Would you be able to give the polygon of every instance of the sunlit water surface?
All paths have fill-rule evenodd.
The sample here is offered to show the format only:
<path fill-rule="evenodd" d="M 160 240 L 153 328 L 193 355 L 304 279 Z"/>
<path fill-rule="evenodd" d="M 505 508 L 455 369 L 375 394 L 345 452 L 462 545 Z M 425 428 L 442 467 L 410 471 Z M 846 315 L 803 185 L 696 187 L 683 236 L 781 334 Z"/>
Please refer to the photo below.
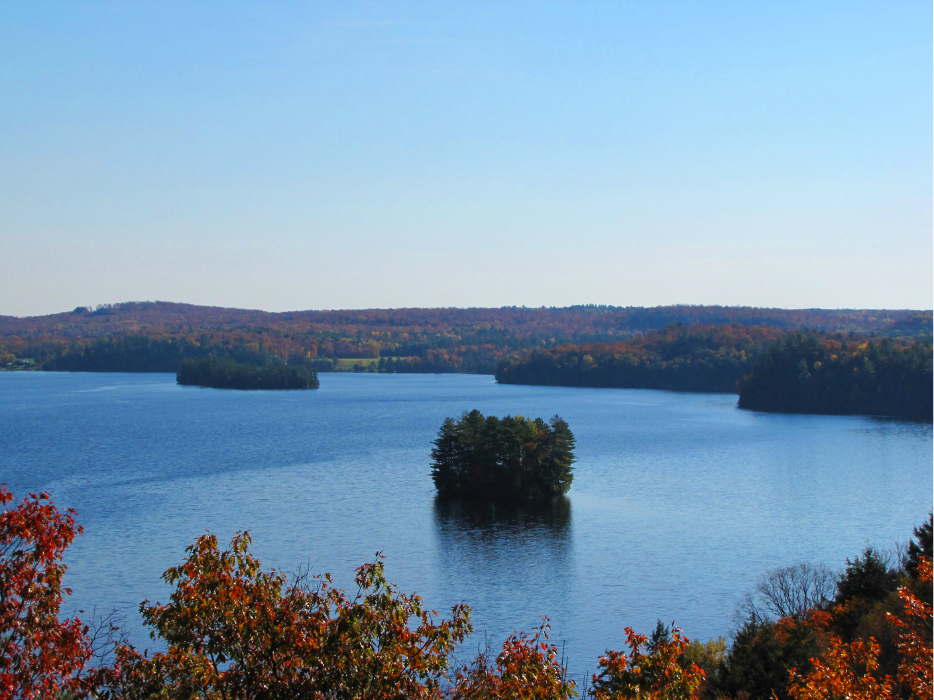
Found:
<path fill-rule="evenodd" d="M 690 638 L 729 635 L 735 603 L 764 570 L 805 560 L 841 567 L 868 544 L 884 547 L 906 540 L 932 504 L 932 426 L 867 418 L 759 414 L 735 409 L 736 396 L 625 390 L 500 386 L 489 376 L 323 374 L 317 392 L 239 392 L 176 386 L 173 375 L 5 373 L 0 377 L 0 477 L 20 498 L 28 491 L 47 490 L 59 506 L 75 508 L 86 531 L 68 553 L 66 583 L 75 590 L 65 609 L 120 610 L 137 645 L 151 645 L 136 611 L 141 600 L 167 600 L 160 573 L 183 560 L 185 547 L 207 530 L 226 542 L 237 530 L 249 530 L 262 565 L 292 572 L 307 564 L 315 572 L 331 572 L 338 584 L 351 589 L 353 568 L 383 552 L 389 579 L 442 613 L 461 600 L 472 606 L 475 644 L 536 626 L 546 614 L 576 678 L 592 669 L 604 648 L 622 648 L 624 625 L 648 633 L 658 619 L 679 624 Z M 578 438 L 576 474 L 568 498 L 539 509 L 436 503 L 428 468 L 431 444 L 443 419 L 475 408 L 488 415 L 563 416 Z"/>

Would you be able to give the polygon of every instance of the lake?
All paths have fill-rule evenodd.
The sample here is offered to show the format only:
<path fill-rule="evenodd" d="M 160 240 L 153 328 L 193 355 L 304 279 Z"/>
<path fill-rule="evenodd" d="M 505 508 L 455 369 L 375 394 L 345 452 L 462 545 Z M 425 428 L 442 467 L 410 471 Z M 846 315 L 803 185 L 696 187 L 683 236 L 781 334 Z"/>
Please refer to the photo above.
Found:
<path fill-rule="evenodd" d="M 761 414 L 736 409 L 736 395 L 497 385 L 490 376 L 322 374 L 319 391 L 240 392 L 176 386 L 173 374 L 0 373 L 0 477 L 20 500 L 29 491 L 48 490 L 57 506 L 74 508 L 85 531 L 68 552 L 66 583 L 75 591 L 62 610 L 119 609 L 137 646 L 151 644 L 136 612 L 142 599 L 166 601 L 169 591 L 159 576 L 183 560 L 185 547 L 207 530 L 226 543 L 237 530 L 249 530 L 262 565 L 292 572 L 308 564 L 313 572 L 331 572 L 339 585 L 352 588 L 353 568 L 384 553 L 388 578 L 443 614 L 461 600 L 470 604 L 475 631 L 467 652 L 488 636 L 498 645 L 512 629 L 529 630 L 546 614 L 576 679 L 594 668 L 603 649 L 623 647 L 625 625 L 649 634 L 658 619 L 679 624 L 691 639 L 729 635 L 735 604 L 765 570 L 802 561 L 823 562 L 840 569 L 869 543 L 884 548 L 907 540 L 932 506 L 932 426 L 871 418 Z M 486 414 L 565 418 L 577 438 L 575 480 L 567 498 L 537 509 L 437 503 L 429 474 L 430 446 L 444 418 L 475 408 Z"/>

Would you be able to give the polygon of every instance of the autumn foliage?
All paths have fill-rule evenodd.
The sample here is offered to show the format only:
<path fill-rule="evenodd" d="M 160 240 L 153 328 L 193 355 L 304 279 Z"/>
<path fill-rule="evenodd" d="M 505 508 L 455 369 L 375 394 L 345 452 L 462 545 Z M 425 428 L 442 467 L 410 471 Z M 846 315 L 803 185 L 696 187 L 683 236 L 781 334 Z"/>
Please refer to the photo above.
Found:
<path fill-rule="evenodd" d="M 201 697 L 206 698 L 453 698 L 459 700 L 490 698 L 567 698 L 574 695 L 574 685 L 559 662 L 556 647 L 547 643 L 547 623 L 530 636 L 514 633 L 494 659 L 481 652 L 474 661 L 452 672 L 449 662 L 452 651 L 471 631 L 467 606 L 455 605 L 448 620 L 438 620 L 435 613 L 425 610 L 418 596 L 401 594 L 385 579 L 381 560 L 357 569 L 357 595 L 351 598 L 332 586 L 329 577 L 302 577 L 288 585 L 281 572 L 263 572 L 249 553 L 249 534 L 239 532 L 226 552 L 218 552 L 216 537 L 206 534 L 188 549 L 189 559 L 163 576 L 175 589 L 168 604 L 141 605 L 142 616 L 156 638 L 166 641 L 169 650 L 145 657 L 130 647 L 119 648 L 117 665 L 99 671 L 99 698 Z"/>
<path fill-rule="evenodd" d="M 898 595 L 904 607 L 902 617 L 890 615 L 890 619 L 897 631 L 896 642 L 901 658 L 898 669 L 898 680 L 918 698 L 930 698 L 934 692 L 934 684 L 932 678 L 932 606 L 930 602 L 923 601 L 907 587 L 899 587 Z M 921 583 L 930 589 L 932 584 L 932 561 L 928 558 L 921 557 L 918 563 L 918 576 Z"/>
<path fill-rule="evenodd" d="M 460 372 L 493 374 L 498 363 L 535 349 L 547 349 L 570 344 L 616 343 L 676 324 L 688 326 L 763 326 L 779 331 L 807 328 L 828 332 L 858 332 L 897 337 L 931 335 L 930 312 L 870 310 L 799 310 L 712 306 L 622 307 L 589 305 L 560 308 L 528 307 L 325 310 L 276 313 L 163 302 L 128 302 L 28 318 L 0 316 L 0 355 L 37 359 L 45 368 L 69 371 L 176 372 L 182 359 L 196 359 L 211 356 L 259 365 L 276 358 L 290 364 L 313 362 L 318 372 L 333 368 L 335 358 L 380 358 L 380 372 Z M 702 374 L 690 381 L 710 380 L 701 361 Z"/>
<path fill-rule="evenodd" d="M 357 592 L 351 596 L 334 586 L 328 576 L 298 575 L 290 579 L 276 570 L 264 570 L 249 552 L 250 536 L 239 532 L 222 552 L 214 535 L 206 534 L 189 547 L 184 562 L 163 574 L 172 591 L 166 604 L 143 601 L 139 609 L 161 651 L 143 653 L 122 643 L 106 663 L 97 653 L 92 630 L 80 620 L 57 617 L 64 597 L 62 553 L 81 531 L 71 511 L 60 513 L 45 494 L 32 495 L 14 508 L 9 490 L 0 491 L 0 598 L 0 699 L 100 698 L 107 700 L 194 698 L 228 700 L 413 698 L 463 700 L 502 698 L 566 700 L 578 694 L 555 644 L 549 642 L 547 618 L 532 634 L 512 633 L 498 653 L 483 651 L 466 664 L 453 663 L 454 654 L 471 631 L 469 608 L 456 604 L 446 619 L 425 608 L 419 596 L 403 594 L 386 580 L 381 558 L 357 569 Z M 650 639 L 625 628 L 627 651 L 607 650 L 583 695 L 597 699 L 669 700 L 790 697 L 795 700 L 931 698 L 932 684 L 930 525 L 919 528 L 898 588 L 878 603 L 893 609 L 880 619 L 893 632 L 890 643 L 859 633 L 846 640 L 833 631 L 840 626 L 839 613 L 852 601 L 838 602 L 770 622 L 759 618 L 751 636 L 762 649 L 781 649 L 815 639 L 818 652 L 804 669 L 791 668 L 784 681 L 762 688 L 748 686 L 727 693 L 693 661 L 703 657 L 703 646 L 660 624 Z M 736 650 L 747 643 L 740 634 L 726 659 L 707 658 L 701 663 L 715 675 L 724 673 L 724 665 L 749 663 Z M 850 564 L 841 581 L 855 591 L 855 578 L 874 573 L 868 554 Z M 765 654 L 754 663 L 774 663 L 790 656 Z M 884 646 L 891 643 L 896 660 L 890 673 Z"/>
<path fill-rule="evenodd" d="M 845 698 L 849 700 L 884 700 L 904 697 L 913 700 L 930 699 L 932 695 L 932 605 L 918 598 L 907 586 L 900 586 L 897 593 L 902 607 L 900 616 L 890 613 L 886 615 L 896 631 L 895 639 L 899 654 L 896 678 L 879 673 L 881 649 L 879 643 L 872 637 L 845 642 L 835 637 L 831 639 L 830 648 L 822 659 L 812 659 L 813 670 L 805 676 L 798 675 L 793 669 L 789 693 L 794 700 L 821 700 L 827 698 Z M 918 568 L 920 583 L 931 587 L 931 560 L 921 557 Z"/>
<path fill-rule="evenodd" d="M 0 514 L 0 698 L 48 698 L 64 692 L 77 692 L 80 687 L 80 675 L 91 655 L 87 628 L 78 618 L 61 620 L 58 616 L 63 595 L 71 592 L 61 586 L 65 567 L 62 563 L 63 552 L 83 529 L 75 522 L 73 510 L 62 514 L 50 501 L 47 493 L 32 494 L 17 507 L 4 509 Z M 0 505 L 6 506 L 14 499 L 10 491 L 0 486 Z"/>
<path fill-rule="evenodd" d="M 358 592 L 352 599 L 331 584 L 329 577 L 302 578 L 289 584 L 284 575 L 274 570 L 265 573 L 249 552 L 250 535 L 239 532 L 227 552 L 218 551 L 216 536 L 203 535 L 189 548 L 186 562 L 165 572 L 164 581 L 176 587 L 167 604 L 141 604 L 143 618 L 155 638 L 164 640 L 169 650 L 144 657 L 130 647 L 120 648 L 118 665 L 103 676 L 102 698 L 170 697 L 180 692 L 187 697 L 226 698 L 426 698 L 436 696 L 444 678 L 448 656 L 470 631 L 468 608 L 455 605 L 450 619 L 438 621 L 433 613 L 424 609 L 418 596 L 401 594 L 385 581 L 381 561 L 359 567 L 356 577 Z"/>
<path fill-rule="evenodd" d="M 593 697 L 598 700 L 690 700 L 704 679 L 705 672 L 692 662 L 680 663 L 690 641 L 681 634 L 681 630 L 674 626 L 669 637 L 651 642 L 646 636 L 635 633 L 629 626 L 625 631 L 629 653 L 609 651 L 599 660 L 600 672 L 593 677 Z"/>
<path fill-rule="evenodd" d="M 562 700 L 576 696 L 575 683 L 567 677 L 567 672 L 562 664 L 557 647 L 548 641 L 548 625 L 546 620 L 532 634 L 514 633 L 506 640 L 500 653 L 493 659 L 488 652 L 481 652 L 471 664 L 463 666 L 456 674 L 453 687 L 448 694 L 451 700 L 483 700 L 499 698 L 513 698 L 520 700 L 543 698 Z"/>
<path fill-rule="evenodd" d="M 569 344 L 551 348 L 540 348 L 521 356 L 505 359 L 497 366 L 496 379 L 500 383 L 590 387 L 641 388 L 709 392 L 734 392 L 737 383 L 766 345 L 781 337 L 783 332 L 777 328 L 735 325 L 725 326 L 695 326 L 671 325 L 661 330 L 612 343 Z"/>

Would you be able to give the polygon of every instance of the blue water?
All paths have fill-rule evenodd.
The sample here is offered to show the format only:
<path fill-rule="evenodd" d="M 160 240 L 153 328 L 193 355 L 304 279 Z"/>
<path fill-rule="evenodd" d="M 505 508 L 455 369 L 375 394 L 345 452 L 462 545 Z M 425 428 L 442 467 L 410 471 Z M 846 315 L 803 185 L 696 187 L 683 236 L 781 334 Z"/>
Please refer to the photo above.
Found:
<path fill-rule="evenodd" d="M 351 587 L 353 569 L 383 551 L 389 579 L 442 613 L 461 600 L 472 606 L 476 643 L 537 625 L 544 614 L 551 618 L 552 638 L 563 642 L 573 675 L 580 677 L 606 648 L 622 648 L 624 625 L 648 633 L 658 619 L 679 624 L 690 638 L 729 635 L 735 603 L 764 570 L 805 560 L 840 568 L 868 544 L 886 547 L 907 539 L 932 506 L 932 426 L 867 418 L 758 414 L 735 409 L 735 396 L 651 391 L 499 386 L 488 376 L 323 374 L 319 391 L 239 392 L 176 386 L 173 375 L 2 373 L 0 377 L 0 477 L 20 498 L 28 491 L 47 490 L 59 506 L 75 508 L 85 531 L 68 553 L 66 583 L 75 590 L 63 611 L 117 608 L 125 617 L 135 644 L 151 645 L 136 613 L 141 600 L 167 600 L 160 573 L 183 560 L 185 547 L 207 529 L 226 542 L 237 530 L 250 529 L 256 554 L 266 567 L 332 573 L 340 585 Z M 431 444 L 443 419 L 474 408 L 491 415 L 563 416 L 577 436 L 575 481 L 567 498 L 542 508 L 483 507 L 436 503 L 428 469 Z"/>

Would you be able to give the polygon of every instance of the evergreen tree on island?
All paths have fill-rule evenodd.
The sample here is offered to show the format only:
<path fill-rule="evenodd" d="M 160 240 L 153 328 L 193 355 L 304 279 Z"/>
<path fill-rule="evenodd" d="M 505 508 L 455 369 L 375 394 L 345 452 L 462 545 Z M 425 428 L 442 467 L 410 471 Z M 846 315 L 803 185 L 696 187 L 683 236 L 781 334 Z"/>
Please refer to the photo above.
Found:
<path fill-rule="evenodd" d="M 446 418 L 432 449 L 432 477 L 440 496 L 448 498 L 503 500 L 537 500 L 564 494 L 569 490 L 573 477 L 572 468 L 575 439 L 566 422 L 556 415 L 547 423 L 542 418 L 531 419 L 520 416 L 486 417 L 476 410 L 462 414 L 459 420 Z"/>
<path fill-rule="evenodd" d="M 317 389 L 320 385 L 315 369 L 301 365 L 293 365 L 280 362 L 271 362 L 259 367 L 254 365 L 213 357 L 208 357 L 198 360 L 184 359 L 177 373 L 177 383 L 181 385 L 191 385 L 215 388 L 248 390 L 271 389 Z"/>

